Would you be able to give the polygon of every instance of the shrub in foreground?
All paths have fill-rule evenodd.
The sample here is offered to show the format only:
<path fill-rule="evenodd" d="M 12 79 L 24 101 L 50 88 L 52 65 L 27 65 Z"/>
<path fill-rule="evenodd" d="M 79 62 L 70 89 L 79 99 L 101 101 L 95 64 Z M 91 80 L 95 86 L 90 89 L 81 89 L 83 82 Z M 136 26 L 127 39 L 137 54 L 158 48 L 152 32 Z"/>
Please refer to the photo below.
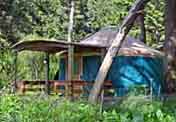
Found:
<path fill-rule="evenodd" d="M 129 97 L 120 104 L 114 105 L 111 107 L 105 107 L 108 108 L 100 112 L 100 105 L 91 105 L 85 102 L 72 102 L 54 97 L 33 96 L 33 97 L 27 96 L 29 97 L 23 97 L 12 95 L 5 95 L 1 96 L 0 103 L 0 122 L 176 122 L 176 112 L 174 107 L 167 106 L 160 102 L 154 101 L 150 101 L 140 97 L 136 98 Z"/>

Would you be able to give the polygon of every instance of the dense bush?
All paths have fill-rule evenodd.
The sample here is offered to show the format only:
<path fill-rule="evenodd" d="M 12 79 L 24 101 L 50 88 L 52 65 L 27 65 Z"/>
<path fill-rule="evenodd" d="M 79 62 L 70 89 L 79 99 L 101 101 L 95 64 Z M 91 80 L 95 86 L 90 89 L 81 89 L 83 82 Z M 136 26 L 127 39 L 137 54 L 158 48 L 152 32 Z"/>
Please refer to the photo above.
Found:
<path fill-rule="evenodd" d="M 0 121 L 3 122 L 176 122 L 176 114 L 174 106 L 170 107 L 160 102 L 147 100 L 140 97 L 135 99 L 131 97 L 126 99 L 119 105 L 107 108 L 100 112 L 99 105 L 91 105 L 85 102 L 71 102 L 61 99 L 54 97 L 43 97 L 37 96 L 29 97 L 21 97 L 13 95 L 3 95 L 0 100 Z"/>
<path fill-rule="evenodd" d="M 10 82 L 13 80 L 14 80 L 14 72 L 15 74 L 14 70 L 15 72 L 14 67 L 14 56 L 11 49 L 10 50 L 10 45 L 2 38 L 1 37 L 1 32 L 0 34 L 0 90 L 3 87 L 7 86 L 9 83 Z"/>

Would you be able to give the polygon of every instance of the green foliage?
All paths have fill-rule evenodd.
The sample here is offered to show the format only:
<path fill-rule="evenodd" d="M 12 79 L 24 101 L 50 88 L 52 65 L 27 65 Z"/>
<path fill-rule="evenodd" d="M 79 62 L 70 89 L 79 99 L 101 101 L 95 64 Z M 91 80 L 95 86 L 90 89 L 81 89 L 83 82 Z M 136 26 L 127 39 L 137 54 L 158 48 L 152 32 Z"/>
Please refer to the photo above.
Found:
<path fill-rule="evenodd" d="M 19 52 L 17 63 L 17 79 L 20 80 L 42 80 L 46 79 L 46 67 L 44 63 L 45 58 L 46 54 L 41 52 L 35 52 L 25 51 L 20 53 Z M 54 77 L 56 73 L 59 68 L 58 61 L 59 59 L 60 58 L 55 55 L 50 55 L 50 71 L 49 75 L 50 79 L 54 79 Z"/>
<path fill-rule="evenodd" d="M 17 59 L 17 80 L 44 80 L 46 77 L 45 69 L 46 69 L 44 62 L 45 57 L 45 53 L 33 52 L 26 51 L 19 53 Z M 12 83 L 12 82 L 15 78 L 15 54 L 10 48 L 10 47 L 3 43 L 1 44 L 7 46 L 3 46 L 0 50 L 0 88 L 4 87 Z M 59 57 L 58 57 L 54 55 L 50 55 L 50 73 L 49 75 L 50 79 L 54 79 L 54 77 L 56 73 L 59 68 L 58 61 Z"/>
<path fill-rule="evenodd" d="M 145 10 L 146 12 L 145 22 L 146 26 L 147 34 L 147 43 L 151 46 L 159 45 L 162 41 L 163 43 L 165 38 L 164 25 L 164 10 L 165 4 L 164 0 L 159 0 L 158 2 L 153 0 L 148 4 L 148 5 Z"/>
<path fill-rule="evenodd" d="M 0 121 L 3 122 L 59 122 L 72 122 L 70 121 L 79 122 L 175 122 L 176 120 L 176 116 L 175 118 L 176 112 L 174 111 L 170 111 L 176 109 L 172 106 L 169 106 L 157 101 L 150 101 L 141 97 L 136 98 L 130 97 L 124 100 L 120 105 L 114 106 L 111 108 L 104 109 L 102 113 L 100 113 L 99 106 L 91 105 L 85 102 L 72 102 L 54 97 L 34 96 L 25 96 L 21 97 L 13 95 L 3 95 L 0 101 L 1 106 L 0 107 Z"/>
<path fill-rule="evenodd" d="M 17 62 L 18 66 L 17 69 L 18 67 L 18 76 L 17 74 L 18 78 L 16 79 L 20 80 L 21 79 L 26 80 L 24 79 L 31 80 L 44 79 L 45 74 L 44 74 L 45 69 L 45 65 L 44 65 L 43 61 L 45 57 L 44 53 L 33 52 L 25 51 L 26 52 L 19 53 Z"/>
<path fill-rule="evenodd" d="M 128 11 L 130 7 L 134 1 L 135 0 L 110 0 L 112 1 L 107 0 L 101 1 L 103 0 L 89 0 L 88 6 L 89 10 L 89 14 L 91 19 L 91 27 L 97 29 L 98 29 L 105 26 L 110 25 L 120 25 L 120 24 L 123 19 L 127 14 Z"/>
<path fill-rule="evenodd" d="M 135 0 L 110 0 L 112 1 L 107 0 L 101 1 L 103 0 L 89 0 L 88 5 L 89 11 L 88 11 L 90 18 L 90 22 L 91 28 L 94 28 L 94 30 L 98 29 L 105 26 L 112 25 L 120 26 L 121 23 L 125 16 L 127 15 L 130 8 L 133 4 Z M 156 38 L 156 33 L 159 33 L 160 35 L 160 41 L 164 42 L 164 2 L 163 0 L 159 0 L 159 2 L 152 0 L 147 5 L 145 9 L 145 22 L 147 34 L 147 43 L 152 46 L 154 44 L 159 44 L 157 36 Z M 137 22 L 136 21 L 135 25 L 130 33 L 132 35 L 138 38 L 140 33 L 139 27 Z"/>
<path fill-rule="evenodd" d="M 96 121 L 99 113 L 97 113 L 98 109 L 97 107 L 92 106 L 85 103 L 80 103 L 78 102 L 72 103 L 68 101 L 64 100 L 59 100 L 55 98 L 46 98 L 37 96 L 35 97 L 27 97 L 21 98 L 17 96 L 10 95 L 5 95 L 0 101 L 1 106 L 0 107 L 0 118 L 1 122 L 46 122 L 44 121 L 51 122 L 68 122 L 72 121 L 79 122 L 77 121 L 88 122 L 92 122 Z"/>
<path fill-rule="evenodd" d="M 10 80 L 10 82 L 13 80 L 14 76 L 14 63 L 13 65 L 14 57 L 12 51 L 8 48 L 10 48 L 7 42 L 2 38 L 0 38 L 0 90 L 3 86 L 7 86 Z"/>
<path fill-rule="evenodd" d="M 40 1 L 32 0 L 16 0 L 14 1 L 6 0 L 3 5 L 2 8 L 3 15 L 0 21 L 4 25 L 0 24 L 0 30 L 7 38 L 7 40 L 10 40 L 10 37 L 16 37 L 17 39 L 21 39 L 28 35 L 35 35 L 48 38 L 66 39 L 67 34 L 68 22 L 69 21 L 68 17 L 70 8 L 70 4 L 68 1 L 58 0 L 38 0 Z M 106 0 L 80 0 L 75 2 L 76 3 L 75 8 L 74 27 L 73 38 L 77 40 L 83 37 L 88 33 L 96 31 L 101 28 L 105 26 L 114 25 L 119 26 L 126 15 L 127 15 L 130 8 L 133 4 L 135 0 L 110 0 L 112 1 Z M 147 40 L 148 44 L 152 45 L 157 42 L 156 32 L 160 32 L 162 42 L 164 38 L 164 1 L 162 0 L 157 1 L 151 0 L 145 9 L 146 16 L 145 21 L 147 33 Z M 132 33 L 135 37 L 139 37 L 139 29 L 136 25 L 133 29 Z M 8 26 L 9 24 L 13 24 L 13 26 Z"/>

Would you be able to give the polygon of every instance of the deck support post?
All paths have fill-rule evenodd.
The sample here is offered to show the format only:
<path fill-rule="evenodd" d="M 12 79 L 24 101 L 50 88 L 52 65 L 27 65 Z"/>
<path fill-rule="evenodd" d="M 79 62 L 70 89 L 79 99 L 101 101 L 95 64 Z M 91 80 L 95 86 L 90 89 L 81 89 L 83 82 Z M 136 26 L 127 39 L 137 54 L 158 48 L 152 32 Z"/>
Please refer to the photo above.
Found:
<path fill-rule="evenodd" d="M 45 62 L 44 62 L 46 66 L 46 74 L 45 87 L 45 92 L 48 94 L 50 94 L 50 90 L 49 87 L 50 89 L 49 78 L 49 74 L 50 70 L 49 65 L 50 61 L 49 63 L 49 54 L 47 51 L 45 58 Z"/>
<path fill-rule="evenodd" d="M 68 97 L 72 96 L 72 89 L 71 88 L 73 76 L 73 71 L 74 67 L 73 69 L 74 61 L 74 46 L 73 45 L 69 45 L 68 54 L 68 68 L 67 72 L 68 70 L 67 74 L 68 72 L 67 77 L 67 83 L 68 81 L 66 88 L 67 86 L 66 91 L 66 96 Z"/>

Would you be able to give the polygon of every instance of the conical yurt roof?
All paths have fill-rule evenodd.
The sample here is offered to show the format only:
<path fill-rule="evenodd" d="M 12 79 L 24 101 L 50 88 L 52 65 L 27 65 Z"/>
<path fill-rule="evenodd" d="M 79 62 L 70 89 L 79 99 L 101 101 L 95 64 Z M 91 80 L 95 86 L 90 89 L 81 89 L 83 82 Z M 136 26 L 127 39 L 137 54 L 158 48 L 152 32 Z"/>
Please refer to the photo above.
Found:
<path fill-rule="evenodd" d="M 151 57 L 152 56 L 161 56 L 165 55 L 163 53 L 152 48 L 148 46 L 138 39 L 132 38 L 134 37 L 127 36 L 124 41 L 120 49 L 119 54 L 120 55 L 142 55 Z M 88 36 L 80 41 L 80 44 L 85 45 L 89 45 L 101 47 L 106 47 L 108 49 L 113 41 L 118 31 L 115 27 L 106 27 L 95 33 Z"/>

